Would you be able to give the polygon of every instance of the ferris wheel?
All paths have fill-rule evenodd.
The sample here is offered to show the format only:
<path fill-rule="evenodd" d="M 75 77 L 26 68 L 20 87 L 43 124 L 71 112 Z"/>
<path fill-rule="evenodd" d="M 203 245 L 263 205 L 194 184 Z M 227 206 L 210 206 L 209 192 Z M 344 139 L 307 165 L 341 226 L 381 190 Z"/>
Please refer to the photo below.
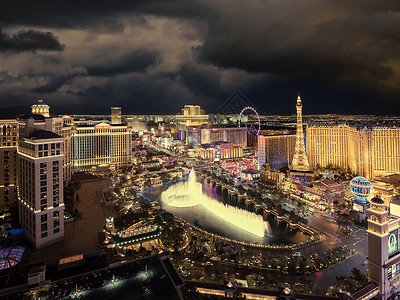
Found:
<path fill-rule="evenodd" d="M 250 122 L 247 122 L 246 125 L 250 125 L 249 128 L 249 133 L 253 133 L 256 132 L 256 135 L 259 135 L 261 127 L 260 124 L 260 118 L 257 112 L 254 108 L 250 107 L 244 107 L 240 113 L 239 118 L 239 128 L 241 125 L 241 119 L 244 112 L 248 110 L 252 111 L 257 116 L 258 124 L 258 130 L 255 126 L 254 128 L 254 124 Z"/>

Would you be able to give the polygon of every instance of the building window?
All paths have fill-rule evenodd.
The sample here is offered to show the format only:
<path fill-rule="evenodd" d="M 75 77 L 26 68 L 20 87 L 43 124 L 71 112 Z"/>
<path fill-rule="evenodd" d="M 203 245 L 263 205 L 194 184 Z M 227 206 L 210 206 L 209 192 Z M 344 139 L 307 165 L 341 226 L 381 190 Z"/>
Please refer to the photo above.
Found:
<path fill-rule="evenodd" d="M 41 223 L 41 232 L 47 231 L 47 223 L 43 223 L 42 225 Z"/>
<path fill-rule="evenodd" d="M 40 163 L 40 168 L 46 168 L 47 167 L 47 163 Z"/>
<path fill-rule="evenodd" d="M 56 234 L 60 232 L 60 228 L 55 228 L 57 229 L 54 229 L 53 233 L 54 231 L 54 234 Z"/>
<path fill-rule="evenodd" d="M 41 187 L 40 192 L 47 192 L 47 187 Z"/>
<path fill-rule="evenodd" d="M 46 205 L 47 203 L 47 199 L 43 199 L 40 201 L 41 205 Z"/>
<path fill-rule="evenodd" d="M 41 234 L 41 238 L 43 238 L 47 237 L 47 232 L 45 232 Z"/>
<path fill-rule="evenodd" d="M 59 220 L 57 219 L 53 221 L 53 227 L 59 227 Z"/>
<path fill-rule="evenodd" d="M 47 210 L 47 205 L 42 205 L 41 207 L 41 211 L 43 211 Z"/>
<path fill-rule="evenodd" d="M 42 216 L 41 214 L 41 223 L 48 221 L 47 220 L 47 214 L 43 214 Z"/>
<path fill-rule="evenodd" d="M 44 150 L 48 150 L 48 144 L 45 144 L 44 146 Z"/>

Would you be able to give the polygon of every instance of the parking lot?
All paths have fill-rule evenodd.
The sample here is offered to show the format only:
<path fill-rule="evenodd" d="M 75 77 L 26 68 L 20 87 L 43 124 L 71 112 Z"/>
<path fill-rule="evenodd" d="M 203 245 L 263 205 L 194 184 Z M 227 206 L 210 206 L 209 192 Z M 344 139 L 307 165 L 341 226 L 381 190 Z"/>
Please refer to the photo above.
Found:
<path fill-rule="evenodd" d="M 81 300 L 96 299 L 147 299 L 151 300 L 162 299 L 180 299 L 180 298 L 172 282 L 166 272 L 158 257 L 151 257 L 146 259 L 126 264 L 120 267 L 85 274 L 71 278 L 58 281 L 37 290 L 32 289 L 23 294 L 16 294 L 3 298 L 6 299 L 77 299 Z"/>

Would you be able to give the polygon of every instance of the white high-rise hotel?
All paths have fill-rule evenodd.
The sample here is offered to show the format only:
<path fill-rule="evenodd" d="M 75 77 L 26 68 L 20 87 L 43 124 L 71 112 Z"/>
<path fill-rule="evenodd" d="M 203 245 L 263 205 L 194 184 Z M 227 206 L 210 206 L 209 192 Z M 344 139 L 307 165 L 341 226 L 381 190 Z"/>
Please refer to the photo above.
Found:
<path fill-rule="evenodd" d="M 18 187 L 19 221 L 24 228 L 27 236 L 36 248 L 42 247 L 63 239 L 64 235 L 64 217 L 63 186 L 64 138 L 53 132 L 53 120 L 40 115 L 32 115 L 18 120 L 19 133 L 18 154 Z"/>

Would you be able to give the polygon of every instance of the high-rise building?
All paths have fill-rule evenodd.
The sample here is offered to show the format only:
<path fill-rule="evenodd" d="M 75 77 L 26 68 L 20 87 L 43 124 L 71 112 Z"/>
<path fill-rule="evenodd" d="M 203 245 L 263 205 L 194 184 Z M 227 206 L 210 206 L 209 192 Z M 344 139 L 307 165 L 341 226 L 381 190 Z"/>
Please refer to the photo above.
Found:
<path fill-rule="evenodd" d="M 306 153 L 304 141 L 303 125 L 302 116 L 302 108 L 303 106 L 301 101 L 300 94 L 298 94 L 296 106 L 297 116 L 297 123 L 296 140 L 295 151 L 292 162 L 292 169 L 298 171 L 308 171 L 309 169 L 309 164 Z"/>
<path fill-rule="evenodd" d="M 376 125 L 360 124 L 356 125 L 340 124 L 324 124 L 310 123 L 307 127 L 307 150 L 310 163 L 312 167 L 325 167 L 330 164 L 344 168 L 348 168 L 357 174 L 372 180 L 376 176 L 396 173 L 400 173 L 400 132 L 400 126 L 396 125 Z"/>
<path fill-rule="evenodd" d="M 114 125 L 120 125 L 122 123 L 121 112 L 121 107 L 111 107 L 111 124 Z"/>
<path fill-rule="evenodd" d="M 196 126 L 207 125 L 208 123 L 209 116 L 205 114 L 205 112 L 200 106 L 196 105 L 185 105 L 183 109 L 182 110 L 182 114 L 180 115 L 176 115 L 175 117 L 177 129 L 180 131 L 185 131 L 187 127 L 192 126 Z"/>
<path fill-rule="evenodd" d="M 258 135 L 257 138 L 257 147 L 258 165 L 258 170 L 261 170 L 262 166 L 266 163 L 265 148 L 265 139 L 263 135 Z"/>
<path fill-rule="evenodd" d="M 205 113 L 205 111 L 198 105 L 185 105 L 183 109 L 182 110 L 182 115 L 192 115 L 190 116 L 199 115 L 204 115 Z"/>
<path fill-rule="evenodd" d="M 370 200 L 371 206 L 367 211 L 368 229 L 368 279 L 379 286 L 379 292 L 378 299 L 388 299 L 398 291 L 400 287 L 400 259 L 399 236 L 399 219 L 389 217 L 384 201 L 379 198 L 374 198 Z"/>
<path fill-rule="evenodd" d="M 72 155 L 72 167 L 74 171 L 91 170 L 92 168 L 103 164 L 110 165 L 117 167 L 127 166 L 132 164 L 132 127 L 125 125 L 111 125 L 103 122 L 93 126 L 79 126 L 72 129 L 71 141 Z"/>
<path fill-rule="evenodd" d="M 50 106 L 46 104 L 45 104 L 43 100 L 39 99 L 37 103 L 38 104 L 33 104 L 31 107 L 31 113 L 34 114 L 39 114 L 44 116 L 45 117 L 50 117 Z"/>
<path fill-rule="evenodd" d="M 16 203 L 17 197 L 17 147 L 18 143 L 17 138 L 17 120 L 0 120 L 0 192 L 0 225 L 5 221 L 9 221 L 11 217 L 10 208 Z"/>
<path fill-rule="evenodd" d="M 275 135 L 258 135 L 258 149 L 259 169 L 265 162 L 273 169 L 279 169 L 284 167 L 288 167 L 293 158 L 295 152 L 296 138 L 297 138 L 295 134 L 279 134 Z"/>
<path fill-rule="evenodd" d="M 20 224 L 24 227 L 25 233 L 29 239 L 36 248 L 40 248 L 58 241 L 64 239 L 64 213 L 63 190 L 63 163 L 64 159 L 63 148 L 64 138 L 52 131 L 53 127 L 53 120 L 42 115 L 35 114 L 26 116 L 18 119 L 19 134 L 18 149 L 18 190 L 19 218 Z"/>
<path fill-rule="evenodd" d="M 200 137 L 201 144 L 213 143 L 222 141 L 225 142 L 229 142 L 236 146 L 239 146 L 243 148 L 247 148 L 247 127 L 231 127 L 229 128 L 200 128 L 201 135 L 201 139 Z"/>
<path fill-rule="evenodd" d="M 64 181 L 67 182 L 71 179 L 71 138 L 70 140 L 71 132 L 71 127 L 73 123 L 73 119 L 67 115 L 62 117 L 56 117 L 52 118 L 52 123 L 53 123 L 51 131 L 65 138 L 64 147 L 64 153 L 65 157 L 64 162 Z M 32 114 L 39 114 L 45 117 L 50 117 L 50 106 L 45 103 L 40 99 L 37 104 L 33 104 L 31 107 Z"/>

